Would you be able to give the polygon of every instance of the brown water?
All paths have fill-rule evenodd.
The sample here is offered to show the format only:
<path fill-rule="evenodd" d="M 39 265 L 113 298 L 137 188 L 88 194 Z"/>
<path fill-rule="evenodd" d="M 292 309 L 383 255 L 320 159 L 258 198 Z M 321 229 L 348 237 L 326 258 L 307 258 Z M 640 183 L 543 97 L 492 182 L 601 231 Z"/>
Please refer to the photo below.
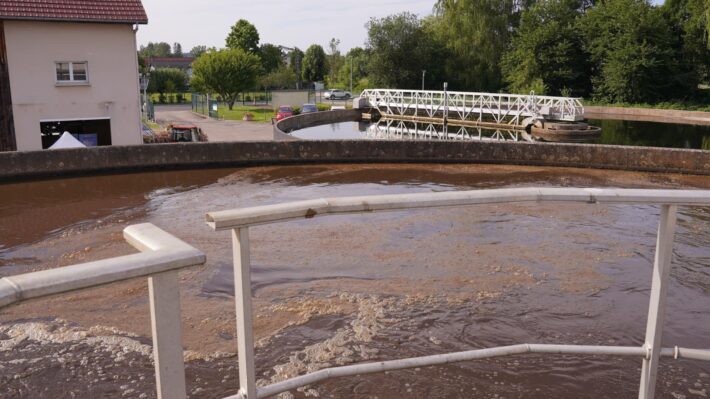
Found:
<path fill-rule="evenodd" d="M 259 380 L 274 381 L 327 366 L 521 343 L 638 345 L 642 343 L 659 209 L 655 207 L 564 204 L 509 204 L 322 218 L 253 228 L 251 233 Z M 229 234 L 213 232 L 202 222 L 207 211 L 320 197 L 529 186 L 710 188 L 710 179 L 701 177 L 546 168 L 464 165 L 349 165 L 342 166 L 270 167 L 235 170 L 189 171 L 82 178 L 0 186 L 0 276 L 133 252 L 119 237 L 122 226 L 149 220 L 208 253 L 208 265 L 182 273 L 182 301 L 191 397 L 221 397 L 236 392 L 235 347 Z M 0 387 L 0 397 L 58 397 L 31 387 L 61 387 L 62 397 L 154 396 L 145 281 L 135 281 L 25 304 L 0 311 Z M 513 398 L 584 397 L 635 397 L 640 369 L 640 360 L 571 356 L 560 357 L 520 356 L 329 381 L 292 394 L 299 398 L 318 393 L 321 397 L 436 398 L 500 397 Z M 664 346 L 710 347 L 710 208 L 681 208 L 664 338 Z M 710 391 L 710 366 L 697 362 L 663 360 L 659 397 L 702 397 Z"/>

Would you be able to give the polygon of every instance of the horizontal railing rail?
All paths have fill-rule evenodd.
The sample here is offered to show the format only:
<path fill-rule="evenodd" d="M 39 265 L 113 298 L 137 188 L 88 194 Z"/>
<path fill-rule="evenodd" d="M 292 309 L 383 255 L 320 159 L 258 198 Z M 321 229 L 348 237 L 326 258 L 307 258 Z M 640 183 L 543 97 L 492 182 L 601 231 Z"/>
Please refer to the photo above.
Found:
<path fill-rule="evenodd" d="M 542 118 L 550 120 L 571 121 L 584 120 L 584 107 L 580 98 L 514 94 L 446 91 L 434 91 L 383 89 L 367 89 L 361 93 L 360 98 L 366 99 L 370 107 L 376 108 L 390 116 L 401 116 L 421 113 L 430 118 L 437 115 L 447 119 L 452 116 L 462 120 L 476 120 L 481 122 L 486 118 L 492 118 L 497 124 L 507 124 L 524 127 L 526 118 Z"/>
<path fill-rule="evenodd" d="M 531 353 L 622 356 L 638 357 L 642 359 L 642 370 L 638 398 L 649 399 L 654 397 L 660 356 L 710 361 L 710 349 L 666 348 L 660 346 L 678 206 L 710 206 L 710 190 L 666 190 L 575 188 L 512 188 L 470 191 L 328 198 L 213 212 L 206 214 L 206 223 L 215 230 L 232 230 L 239 371 L 240 392 L 230 398 L 250 399 L 266 397 L 332 378 L 435 365 L 496 357 Z M 256 386 L 255 372 L 249 232 L 251 226 L 329 215 L 394 211 L 429 208 L 522 202 L 550 202 L 560 202 L 661 205 L 661 215 L 653 271 L 645 340 L 643 345 L 638 347 L 541 344 L 523 344 L 412 358 L 351 365 L 324 369 L 261 387 Z"/>
<path fill-rule="evenodd" d="M 0 308 L 6 306 L 24 301 L 118 282 L 141 277 L 148 277 L 152 329 L 153 347 L 158 397 L 165 399 L 180 399 L 186 397 L 181 329 L 178 272 L 184 268 L 204 264 L 207 259 L 203 253 L 177 238 L 149 223 L 126 227 L 123 232 L 126 241 L 142 252 L 135 254 L 53 269 L 0 278 Z"/>

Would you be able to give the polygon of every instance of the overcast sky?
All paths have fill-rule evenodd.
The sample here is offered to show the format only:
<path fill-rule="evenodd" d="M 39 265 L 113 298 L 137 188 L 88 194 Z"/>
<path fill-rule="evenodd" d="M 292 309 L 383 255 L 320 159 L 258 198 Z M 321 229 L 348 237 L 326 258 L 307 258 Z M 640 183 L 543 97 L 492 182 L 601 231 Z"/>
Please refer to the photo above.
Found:
<path fill-rule="evenodd" d="M 233 0 L 142 0 L 149 19 L 149 25 L 140 27 L 138 35 L 139 45 L 161 41 L 171 43 L 180 42 L 185 52 L 200 44 L 224 48 L 226 37 L 231 26 L 239 19 L 246 19 L 255 25 L 259 32 L 262 43 L 271 43 L 290 47 L 297 46 L 303 50 L 315 43 L 325 47 L 333 37 L 341 40 L 341 52 L 356 46 L 363 46 L 366 38 L 365 24 L 372 17 L 383 16 L 404 11 L 408 11 L 423 16 L 428 15 L 433 11 L 434 0 Z"/>
<path fill-rule="evenodd" d="M 366 39 L 365 23 L 372 17 L 380 17 L 404 11 L 408 11 L 423 16 L 431 14 L 436 0 L 211 0 L 142 0 L 149 18 L 149 25 L 140 27 L 138 37 L 139 45 L 151 42 L 180 42 L 187 53 L 194 45 L 206 45 L 210 47 L 224 47 L 226 37 L 231 26 L 239 19 L 246 19 L 257 27 L 262 42 L 290 47 L 297 46 L 303 50 L 315 43 L 326 47 L 332 37 L 342 40 L 340 48 L 343 53 L 354 46 L 363 46 Z M 652 0 L 657 5 L 664 0 Z"/>

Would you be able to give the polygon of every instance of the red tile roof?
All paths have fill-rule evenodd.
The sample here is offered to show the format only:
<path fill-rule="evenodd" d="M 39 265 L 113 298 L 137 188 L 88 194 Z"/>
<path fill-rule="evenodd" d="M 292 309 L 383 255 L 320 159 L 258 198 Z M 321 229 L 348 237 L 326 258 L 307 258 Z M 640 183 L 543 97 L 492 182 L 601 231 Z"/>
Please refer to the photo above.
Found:
<path fill-rule="evenodd" d="M 0 0 L 0 20 L 30 20 L 113 23 L 148 24 L 147 16 L 140 0 Z"/>

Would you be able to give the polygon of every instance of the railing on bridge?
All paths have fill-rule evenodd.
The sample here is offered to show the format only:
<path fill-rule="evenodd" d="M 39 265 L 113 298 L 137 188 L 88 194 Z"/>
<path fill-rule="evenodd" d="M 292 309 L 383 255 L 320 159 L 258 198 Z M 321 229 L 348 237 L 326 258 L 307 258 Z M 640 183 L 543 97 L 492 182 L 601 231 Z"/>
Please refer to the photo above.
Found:
<path fill-rule="evenodd" d="M 583 120 L 584 108 L 580 100 L 576 98 L 531 95 L 520 95 L 497 93 L 402 90 L 378 89 L 370 89 L 362 92 L 360 98 L 366 99 L 370 107 L 376 108 L 387 117 L 408 117 L 421 116 L 433 119 L 453 119 L 473 121 L 483 124 L 490 123 L 523 127 L 537 119 L 575 122 Z"/>
<path fill-rule="evenodd" d="M 335 198 L 304 201 L 209 213 L 206 220 L 214 230 L 231 230 L 234 254 L 238 363 L 240 388 L 238 394 L 230 397 L 248 399 L 262 398 L 331 378 L 530 353 L 629 356 L 641 358 L 643 362 L 639 398 L 648 399 L 654 397 L 658 365 L 660 356 L 710 361 L 710 350 L 660 347 L 676 219 L 676 206 L 710 206 L 710 191 L 553 188 L 516 188 L 471 191 Z M 653 273 L 645 341 L 643 346 L 602 346 L 539 344 L 524 344 L 329 368 L 262 387 L 256 387 L 254 354 L 249 227 L 317 216 L 426 208 L 534 201 L 553 201 L 586 203 L 657 204 L 662 208 Z M 0 308 L 27 300 L 142 277 L 148 276 L 157 391 L 160 399 L 180 399 L 186 397 L 183 351 L 181 334 L 178 270 L 205 263 L 205 254 L 150 224 L 129 226 L 124 231 L 125 239 L 142 253 L 49 270 L 0 278 Z"/>
<path fill-rule="evenodd" d="M 370 124 L 363 134 L 367 139 L 384 140 L 450 140 L 473 141 L 533 141 L 531 136 L 525 130 L 496 128 L 487 128 L 471 126 L 461 126 L 450 124 L 444 125 L 433 124 L 429 122 L 417 122 L 389 119 L 382 119 L 376 123 Z"/>

